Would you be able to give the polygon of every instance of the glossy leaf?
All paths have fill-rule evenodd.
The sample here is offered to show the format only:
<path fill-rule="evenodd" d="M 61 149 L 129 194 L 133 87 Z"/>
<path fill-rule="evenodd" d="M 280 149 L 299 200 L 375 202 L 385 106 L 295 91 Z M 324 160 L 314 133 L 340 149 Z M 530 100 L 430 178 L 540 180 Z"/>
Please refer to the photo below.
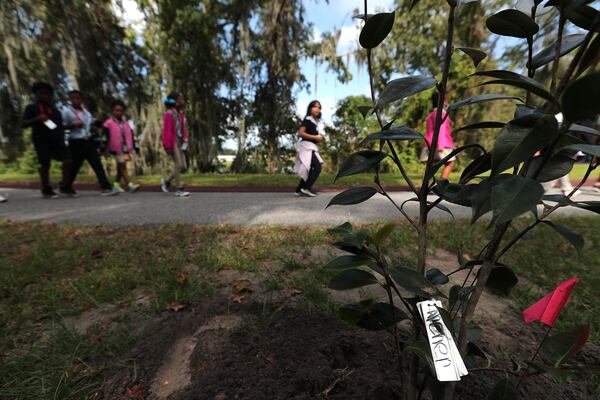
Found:
<path fill-rule="evenodd" d="M 360 19 L 364 21 L 366 21 L 374 15 L 375 14 L 358 14 L 351 17 L 354 19 Z"/>
<path fill-rule="evenodd" d="M 551 227 L 558 233 L 566 239 L 575 247 L 578 252 L 582 252 L 585 242 L 584 237 L 572 231 L 565 226 L 549 221 L 544 220 L 540 221 Z"/>
<path fill-rule="evenodd" d="M 329 203 L 326 208 L 333 205 L 352 205 L 361 203 L 367 200 L 377 193 L 377 190 L 371 187 L 358 187 L 356 188 L 352 188 L 340 193 L 333 197 Z"/>
<path fill-rule="evenodd" d="M 370 106 L 358 106 L 357 108 L 361 115 L 365 118 L 372 112 L 373 108 Z"/>
<path fill-rule="evenodd" d="M 383 13 L 376 14 L 368 18 L 360 33 L 359 42 L 362 47 L 368 49 L 372 49 L 378 46 L 387 36 L 391 31 L 393 27 L 395 16 L 395 12 Z"/>
<path fill-rule="evenodd" d="M 573 132 L 579 134 L 583 134 L 591 136 L 600 136 L 600 132 L 597 130 L 593 128 L 586 126 L 578 124 L 572 124 L 569 128 L 569 132 Z"/>
<path fill-rule="evenodd" d="M 464 288 L 459 285 L 455 285 L 450 289 L 449 296 L 449 305 L 451 309 L 459 309 L 465 306 L 471 293 L 474 291 L 475 287 L 464 287 Z"/>
<path fill-rule="evenodd" d="M 487 54 L 483 51 L 479 49 L 466 47 L 458 47 L 457 50 L 459 50 L 469 56 L 473 62 L 475 68 L 477 68 L 481 61 L 487 57 Z"/>
<path fill-rule="evenodd" d="M 492 153 L 486 153 L 474 159 L 463 171 L 460 178 L 460 183 L 465 183 L 477 176 L 482 174 L 490 170 L 492 166 Z"/>
<path fill-rule="evenodd" d="M 455 133 L 466 130 L 491 129 L 489 128 L 501 128 L 505 126 L 506 124 L 502 122 L 490 121 L 483 121 L 485 122 L 481 122 L 468 125 L 462 127 L 454 131 Z"/>
<path fill-rule="evenodd" d="M 343 224 L 333 228 L 328 229 L 329 234 L 348 234 L 352 233 L 353 228 L 352 223 L 348 222 L 343 223 Z"/>
<path fill-rule="evenodd" d="M 386 224 L 377 231 L 373 236 L 373 242 L 377 245 L 379 245 L 389 237 L 395 228 L 396 224 L 392 222 Z"/>
<path fill-rule="evenodd" d="M 428 298 L 432 297 L 432 293 L 445 297 L 447 297 L 437 290 L 423 275 L 412 269 L 403 267 L 389 267 L 390 274 L 397 284 L 406 290 L 418 296 Z M 426 288 L 429 292 L 425 291 Z"/>
<path fill-rule="evenodd" d="M 428 365 L 431 373 L 435 375 L 435 367 L 434 365 L 430 347 L 428 342 L 417 341 L 407 342 L 403 351 L 408 353 L 412 353 L 417 355 L 421 359 Z"/>
<path fill-rule="evenodd" d="M 505 170 L 521 163 L 532 157 L 535 152 L 553 142 L 558 134 L 558 124 L 554 116 L 548 115 L 531 115 L 512 121 L 506 125 L 497 137 L 494 146 L 492 153 L 492 174 L 497 174 Z"/>
<path fill-rule="evenodd" d="M 417 75 L 418 76 L 412 76 L 395 79 L 387 83 L 380 96 L 377 102 L 376 108 L 381 109 L 392 103 L 403 99 L 428 89 L 435 85 L 436 81 L 433 77 Z"/>
<path fill-rule="evenodd" d="M 514 218 L 525 213 L 538 204 L 544 194 L 544 190 L 541 184 L 529 178 L 516 175 L 503 180 L 504 181 L 492 187 L 491 203 L 494 217 L 494 221 L 498 224 L 502 224 L 509 221 Z"/>
<path fill-rule="evenodd" d="M 418 132 L 412 129 L 405 126 L 396 126 L 386 130 L 385 130 L 368 135 L 360 144 L 362 146 L 366 143 L 376 140 L 414 140 L 423 139 L 423 136 Z"/>
<path fill-rule="evenodd" d="M 594 8 L 584 4 L 580 4 L 582 5 L 566 7 L 565 11 L 565 15 L 567 19 L 575 25 L 579 27 L 588 31 L 596 32 L 600 32 L 600 13 Z"/>
<path fill-rule="evenodd" d="M 336 290 L 348 290 L 370 285 L 377 284 L 378 280 L 369 272 L 364 270 L 358 269 L 349 269 L 343 271 L 336 276 L 331 280 L 329 284 L 329 288 Z"/>
<path fill-rule="evenodd" d="M 369 306 L 361 318 L 357 321 L 356 325 L 365 329 L 372 330 L 380 330 L 385 329 L 399 322 L 409 318 L 403 311 L 398 308 L 387 303 L 374 303 Z"/>
<path fill-rule="evenodd" d="M 544 343 L 541 349 L 541 353 L 543 357 L 553 363 L 557 367 L 562 364 L 581 350 L 589 338 L 590 330 L 590 325 L 582 325 L 571 331 L 559 333 L 548 338 Z"/>
<path fill-rule="evenodd" d="M 572 169 L 575 162 L 573 158 L 559 154 L 554 156 L 547 162 L 542 170 L 535 179 L 537 182 L 549 182 L 567 175 Z M 534 179 L 534 175 L 539 169 L 543 162 L 544 157 L 538 156 L 533 159 L 530 165 L 526 176 L 530 178 Z"/>
<path fill-rule="evenodd" d="M 426 277 L 432 284 L 437 285 L 441 285 L 445 284 L 449 282 L 449 278 L 442 272 L 437 268 L 430 268 L 426 273 Z"/>
<path fill-rule="evenodd" d="M 518 392 L 515 386 L 509 378 L 505 378 L 498 381 L 488 396 L 486 400 L 518 400 L 519 396 Z"/>
<path fill-rule="evenodd" d="M 449 105 L 447 109 L 449 113 L 450 112 L 462 107 L 482 102 L 492 101 L 499 100 L 516 100 L 523 101 L 518 97 L 505 95 L 495 94 L 483 94 L 481 95 L 477 95 L 460 101 Z"/>
<path fill-rule="evenodd" d="M 518 283 L 518 279 L 512 270 L 508 267 L 504 265 L 497 265 L 492 268 L 490 275 L 486 283 L 486 287 L 495 291 L 501 293 L 505 295 L 509 295 L 513 287 Z"/>
<path fill-rule="evenodd" d="M 556 51 L 556 43 L 555 43 L 533 56 L 532 63 L 532 68 L 537 69 L 547 64 L 555 59 Z M 564 37 L 560 49 L 560 55 L 561 57 L 569 53 L 581 45 L 585 39 L 586 35 L 584 34 L 572 34 Z"/>
<path fill-rule="evenodd" d="M 359 151 L 350 155 L 344 162 L 341 167 L 334 181 L 342 177 L 348 176 L 368 171 L 377 165 L 388 156 L 386 153 L 380 151 L 368 150 Z"/>
<path fill-rule="evenodd" d="M 578 79 L 567 86 L 561 99 L 561 103 L 564 117 L 567 121 L 575 122 L 590 118 L 595 118 L 596 115 L 600 113 L 600 102 L 598 98 L 600 91 L 600 71 L 591 73 Z"/>
<path fill-rule="evenodd" d="M 596 37 L 591 41 L 582 57 L 582 58 L 579 64 L 579 71 L 583 72 L 592 65 L 597 55 L 600 50 L 600 35 L 596 35 Z"/>
<path fill-rule="evenodd" d="M 580 151 L 586 154 L 598 157 L 600 157 L 600 145 L 578 144 L 574 144 L 576 145 L 570 145 L 562 148 L 565 149 L 577 151 Z"/>
<path fill-rule="evenodd" d="M 538 33 L 539 27 L 530 17 L 530 16 L 520 11 L 512 9 L 506 9 L 508 10 L 503 10 L 491 16 L 486 20 L 486 24 L 489 30 L 494 33 L 499 35 L 520 38 L 528 38 Z"/>

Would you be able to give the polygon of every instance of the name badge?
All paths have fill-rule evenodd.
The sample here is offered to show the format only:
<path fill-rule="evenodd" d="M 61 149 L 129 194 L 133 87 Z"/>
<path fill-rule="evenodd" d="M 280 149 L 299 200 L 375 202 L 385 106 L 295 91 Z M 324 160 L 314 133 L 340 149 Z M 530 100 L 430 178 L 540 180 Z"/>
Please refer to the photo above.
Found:
<path fill-rule="evenodd" d="M 442 382 L 455 381 L 460 381 L 461 377 L 467 375 L 468 371 L 464 363 L 450 332 L 444 323 L 439 313 L 438 307 L 442 308 L 442 302 L 433 299 L 417 303 L 417 307 L 425 325 L 434 365 L 437 379 Z"/>
<path fill-rule="evenodd" d="M 53 130 L 57 128 L 57 125 L 51 120 L 49 119 L 44 122 L 44 124 L 51 130 Z"/>

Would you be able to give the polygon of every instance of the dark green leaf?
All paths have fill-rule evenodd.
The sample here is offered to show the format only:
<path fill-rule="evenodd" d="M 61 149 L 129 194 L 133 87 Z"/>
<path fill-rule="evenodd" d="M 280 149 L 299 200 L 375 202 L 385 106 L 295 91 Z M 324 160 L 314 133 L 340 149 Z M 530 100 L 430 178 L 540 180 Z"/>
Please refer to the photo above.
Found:
<path fill-rule="evenodd" d="M 519 396 L 518 392 L 515 386 L 512 381 L 508 378 L 504 378 L 496 383 L 490 394 L 488 395 L 487 400 L 518 400 Z"/>
<path fill-rule="evenodd" d="M 431 268 L 433 269 L 429 269 L 426 273 L 426 277 L 432 284 L 437 285 L 441 285 L 445 284 L 449 282 L 449 278 L 437 268 Z"/>
<path fill-rule="evenodd" d="M 544 194 L 544 190 L 541 184 L 529 178 L 516 175 L 517 176 L 510 176 L 492 187 L 491 203 L 494 216 L 494 221 L 498 224 L 502 224 L 511 220 L 516 217 L 529 211 L 532 207 L 536 206 Z"/>
<path fill-rule="evenodd" d="M 480 63 L 483 59 L 487 57 L 486 53 L 479 49 L 466 47 L 460 47 L 456 49 L 466 54 L 472 59 L 475 68 L 477 68 Z"/>
<path fill-rule="evenodd" d="M 485 121 L 464 126 L 454 131 L 455 133 L 460 131 L 469 130 L 485 129 L 494 128 L 501 128 L 505 126 L 506 124 L 502 122 L 489 121 Z"/>
<path fill-rule="evenodd" d="M 362 229 L 360 230 L 355 232 L 351 234 L 345 236 L 342 240 L 342 242 L 348 245 L 357 247 L 362 248 L 366 239 L 369 235 L 369 231 L 366 229 Z"/>
<path fill-rule="evenodd" d="M 486 153 L 476 158 L 464 169 L 459 181 L 462 183 L 466 183 L 473 178 L 490 170 L 491 169 L 492 157 L 491 153 Z"/>
<path fill-rule="evenodd" d="M 362 47 L 368 49 L 372 49 L 376 47 L 385 39 L 392 29 L 393 27 L 395 16 L 395 12 L 389 13 L 381 13 L 374 15 L 367 19 L 359 37 L 359 42 Z"/>
<path fill-rule="evenodd" d="M 432 297 L 432 293 L 445 297 L 447 297 L 437 290 L 423 275 L 412 269 L 403 267 L 390 267 L 390 275 L 399 286 L 412 293 L 422 297 L 428 298 Z M 424 290 L 425 289 L 429 290 L 431 294 Z"/>
<path fill-rule="evenodd" d="M 449 296 L 449 305 L 451 309 L 459 309 L 466 305 L 468 299 L 471 293 L 475 288 L 473 287 L 464 287 L 464 288 L 459 285 L 455 285 L 450 289 Z"/>
<path fill-rule="evenodd" d="M 594 60 L 597 56 L 597 55 L 600 50 L 600 35 L 596 35 L 596 36 L 590 43 L 582 57 L 581 61 L 579 65 L 579 72 L 583 72 L 593 64 Z"/>
<path fill-rule="evenodd" d="M 360 266 L 368 263 L 373 261 L 373 259 L 365 255 L 344 255 L 336 258 L 329 262 L 325 267 L 331 269 L 342 269 Z"/>
<path fill-rule="evenodd" d="M 374 301 L 369 299 L 370 300 L 365 300 L 358 303 L 348 304 L 341 305 L 338 311 L 340 318 L 347 323 L 355 325 L 362 317 L 366 313 L 368 308 Z"/>
<path fill-rule="evenodd" d="M 382 109 L 393 102 L 403 99 L 428 89 L 434 86 L 436 82 L 433 77 L 417 75 L 418 76 L 412 76 L 395 79 L 387 83 L 377 102 L 376 108 Z"/>
<path fill-rule="evenodd" d="M 509 295 L 513 287 L 518 283 L 518 279 L 514 273 L 509 267 L 502 265 L 498 265 L 493 267 L 489 277 L 486 283 L 486 287 L 495 291 L 501 293 L 505 295 Z"/>
<path fill-rule="evenodd" d="M 581 252 L 583 248 L 585 243 L 584 238 L 580 235 L 572 231 L 568 228 L 562 225 L 558 224 L 551 221 L 542 220 L 542 222 L 553 228 L 556 232 L 563 236 L 566 239 L 575 247 L 578 252 Z"/>
<path fill-rule="evenodd" d="M 352 188 L 340 193 L 333 197 L 329 203 L 326 208 L 333 205 L 350 205 L 357 204 L 363 202 L 367 200 L 377 193 L 377 190 L 371 187 L 359 187 L 355 188 Z"/>
<path fill-rule="evenodd" d="M 364 270 L 356 269 L 349 269 L 343 271 L 336 276 L 331 280 L 329 284 L 329 288 L 336 290 L 347 290 L 370 285 L 377 284 L 378 282 L 376 278 L 369 272 Z"/>
<path fill-rule="evenodd" d="M 414 140 L 423 139 L 423 136 L 421 134 L 414 130 L 405 126 L 394 126 L 392 128 L 371 134 L 366 137 L 360 144 L 362 147 L 365 143 L 376 140 Z"/>
<path fill-rule="evenodd" d="M 441 318 L 444 324 L 452 336 L 454 337 L 454 325 L 453 320 L 449 312 L 445 309 L 441 307 L 436 306 L 436 307 Z"/>
<path fill-rule="evenodd" d="M 478 76 L 489 77 L 499 79 L 496 81 L 484 82 L 482 85 L 493 84 L 503 84 L 515 86 L 531 92 L 547 100 L 557 104 L 557 100 L 550 94 L 542 84 L 535 80 L 526 76 L 511 71 L 501 70 L 491 70 L 487 71 L 480 71 L 473 74 L 470 76 Z"/>
<path fill-rule="evenodd" d="M 514 9 L 506 9 L 508 10 L 503 10 L 491 16 L 486 20 L 486 24 L 489 30 L 494 33 L 499 35 L 520 38 L 526 38 L 531 37 L 537 33 L 540 27 L 526 14 Z"/>
<path fill-rule="evenodd" d="M 428 342 L 416 341 L 406 343 L 403 351 L 406 352 L 415 354 L 424 361 L 429 367 L 431 373 L 435 375 L 435 367 L 434 365 L 430 347 Z"/>
<path fill-rule="evenodd" d="M 573 132 L 579 134 L 583 134 L 593 136 L 600 136 L 600 132 L 597 130 L 593 128 L 586 126 L 578 124 L 572 124 L 569 128 L 569 132 Z"/>
<path fill-rule="evenodd" d="M 447 109 L 449 113 L 450 112 L 455 110 L 461 107 L 478 103 L 482 102 L 498 100 L 507 100 L 509 99 L 522 101 L 520 98 L 512 96 L 495 94 L 483 94 L 474 96 L 449 105 Z"/>
<path fill-rule="evenodd" d="M 365 329 L 372 330 L 380 330 L 385 329 L 401 321 L 409 318 L 405 313 L 398 308 L 394 307 L 387 303 L 374 303 L 369 306 L 361 318 L 357 321 L 356 325 Z"/>
<path fill-rule="evenodd" d="M 552 157 L 546 164 L 535 180 L 539 182 L 546 182 L 555 180 L 568 174 L 572 170 L 575 160 L 570 157 L 558 154 Z M 530 165 L 526 176 L 533 179 L 534 174 L 536 173 L 542 164 L 544 157 L 538 156 L 533 159 Z"/>
<path fill-rule="evenodd" d="M 541 349 L 541 353 L 543 357 L 553 363 L 557 367 L 581 350 L 589 338 L 590 330 L 590 325 L 582 325 L 571 331 L 559 333 L 548 338 L 544 343 Z"/>
<path fill-rule="evenodd" d="M 537 69 L 546 64 L 554 60 L 556 53 L 556 43 L 555 43 L 533 56 L 532 63 L 532 68 Z M 568 35 L 563 38 L 560 50 L 560 55 L 561 57 L 569 53 L 581 45 L 585 39 L 586 35 L 584 34 L 571 34 L 573 35 Z"/>
<path fill-rule="evenodd" d="M 600 157 L 600 145 L 578 144 L 574 144 L 576 145 L 571 145 L 561 148 L 563 149 L 567 149 L 576 151 L 580 151 L 586 154 L 588 154 L 593 156 Z"/>
<path fill-rule="evenodd" d="M 447 155 L 443 158 L 434 164 L 424 179 L 428 179 L 434 175 L 439 169 L 447 163 L 454 157 L 466 150 L 470 148 L 476 148 L 481 151 L 484 151 L 479 144 L 470 144 L 464 145 L 454 149 Z"/>
<path fill-rule="evenodd" d="M 555 117 L 550 115 L 529 115 L 512 121 L 506 125 L 497 137 L 494 146 L 492 154 L 492 174 L 495 175 L 509 168 L 511 168 L 532 157 L 534 153 L 552 142 L 558 134 L 558 124 Z"/>
<path fill-rule="evenodd" d="M 374 14 L 357 14 L 359 15 L 355 15 L 351 18 L 356 19 L 360 19 L 364 21 L 366 21 L 371 18 Z"/>
<path fill-rule="evenodd" d="M 590 118 L 595 118 L 600 112 L 600 101 L 597 100 L 600 93 L 600 70 L 584 76 L 569 84 L 562 95 L 561 102 L 564 118 L 568 121 L 575 122 Z"/>
<path fill-rule="evenodd" d="M 371 106 L 357 106 L 358 110 L 363 117 L 364 118 L 365 118 L 370 114 L 373 109 Z"/>
<path fill-rule="evenodd" d="M 328 229 L 328 232 L 333 235 L 340 234 L 348 234 L 352 233 L 353 227 L 351 223 L 347 222 L 343 223 L 343 224 L 333 228 Z"/>
<path fill-rule="evenodd" d="M 567 19 L 575 25 L 588 31 L 596 32 L 600 32 L 600 13 L 594 8 L 584 4 L 576 6 L 566 7 L 565 12 Z"/>
<path fill-rule="evenodd" d="M 476 344 L 472 342 L 469 342 L 467 346 L 467 355 L 470 355 L 484 359 L 489 362 L 489 356 Z"/>
<path fill-rule="evenodd" d="M 341 177 L 348 176 L 368 171 L 380 163 L 384 158 L 388 156 L 386 153 L 380 151 L 368 150 L 359 151 L 350 155 L 342 165 L 334 181 L 334 182 Z"/>

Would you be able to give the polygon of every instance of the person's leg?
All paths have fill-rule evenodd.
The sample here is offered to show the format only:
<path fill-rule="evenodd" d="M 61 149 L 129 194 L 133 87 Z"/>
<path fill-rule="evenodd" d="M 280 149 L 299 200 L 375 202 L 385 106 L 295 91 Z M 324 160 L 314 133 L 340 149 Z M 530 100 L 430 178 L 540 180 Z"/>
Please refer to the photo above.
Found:
<path fill-rule="evenodd" d="M 120 169 L 121 183 L 122 181 L 125 186 L 129 186 L 130 181 L 127 169 L 127 165 L 124 161 L 119 163 L 117 168 Z"/>
<path fill-rule="evenodd" d="M 175 181 L 175 188 L 181 188 L 181 175 L 182 161 L 182 157 L 181 150 L 176 146 L 174 147 L 172 156 L 173 164 L 173 170 L 171 174 L 172 177 Z"/>
<path fill-rule="evenodd" d="M 311 161 L 311 165 L 308 178 L 306 182 L 306 188 L 312 191 L 312 187 L 314 183 L 315 183 L 321 172 L 321 164 L 318 159 L 315 153 L 313 151 Z"/>
<path fill-rule="evenodd" d="M 78 173 L 85 159 L 85 149 L 82 145 L 82 142 L 78 140 L 74 140 L 70 142 L 71 163 L 71 172 L 70 177 L 64 186 L 71 187 L 76 179 Z"/>
<path fill-rule="evenodd" d="M 101 160 L 97 150 L 93 143 L 86 141 L 85 144 L 85 158 L 91 167 L 95 174 L 98 182 L 102 190 L 111 190 L 112 187 L 108 179 Z"/>
<path fill-rule="evenodd" d="M 442 171 L 441 178 L 446 180 L 450 178 L 449 177 L 452 171 L 454 165 L 454 161 L 448 161 L 450 162 L 446 163 Z"/>
<path fill-rule="evenodd" d="M 560 187 L 564 195 L 565 194 L 569 194 L 573 189 L 573 187 L 570 181 L 569 175 L 568 174 L 559 178 Z"/>
<path fill-rule="evenodd" d="M 51 194 L 49 193 L 53 191 L 50 185 L 50 179 L 49 174 L 51 159 L 49 138 L 44 136 L 33 136 L 33 142 L 34 148 L 36 152 L 37 158 L 40 165 L 38 170 L 40 178 L 41 190 L 43 195 Z"/>
<path fill-rule="evenodd" d="M 122 175 L 121 164 L 123 163 L 121 157 L 117 155 L 114 156 L 116 163 L 116 170 L 115 181 L 118 185 L 122 185 Z"/>
<path fill-rule="evenodd" d="M 40 161 L 40 166 L 39 171 L 41 184 L 43 193 L 50 191 L 52 191 L 52 189 L 50 185 L 50 180 L 49 176 L 50 166 L 51 165 L 49 160 L 41 162 Z"/>

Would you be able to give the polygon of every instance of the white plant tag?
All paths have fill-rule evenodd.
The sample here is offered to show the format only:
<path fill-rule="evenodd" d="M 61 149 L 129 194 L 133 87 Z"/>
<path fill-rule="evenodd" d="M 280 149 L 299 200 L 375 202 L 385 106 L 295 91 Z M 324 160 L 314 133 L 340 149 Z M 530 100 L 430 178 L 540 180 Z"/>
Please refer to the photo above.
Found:
<path fill-rule="evenodd" d="M 453 338 L 448 329 L 445 325 L 438 311 L 437 307 L 442 307 L 442 303 L 437 300 L 430 300 L 417 303 L 417 307 L 426 327 L 427 334 L 437 378 L 440 382 L 455 381 L 460 381 L 460 377 L 468 374 L 468 371 L 457 348 Z"/>
<path fill-rule="evenodd" d="M 57 128 L 57 126 L 52 120 L 48 119 L 43 123 L 51 130 L 53 130 Z"/>

